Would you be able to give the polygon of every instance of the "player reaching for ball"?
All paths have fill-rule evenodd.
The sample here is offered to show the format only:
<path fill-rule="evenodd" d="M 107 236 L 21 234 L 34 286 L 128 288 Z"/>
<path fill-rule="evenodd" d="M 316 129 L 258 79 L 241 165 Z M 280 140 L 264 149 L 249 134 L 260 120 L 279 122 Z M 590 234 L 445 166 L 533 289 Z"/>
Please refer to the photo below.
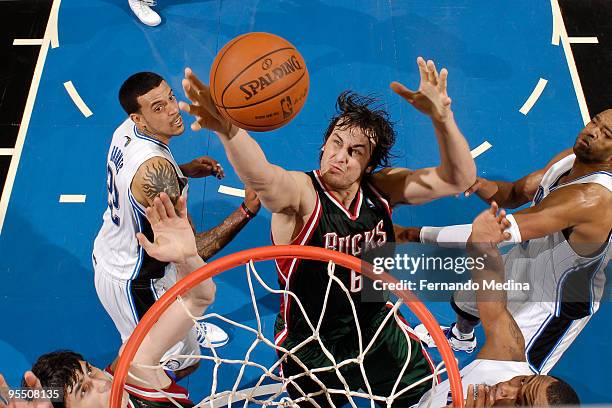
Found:
<path fill-rule="evenodd" d="M 265 207 L 273 213 L 271 225 L 274 244 L 314 245 L 363 257 L 362 248 L 374 249 L 394 240 L 391 212 L 393 207 L 403 204 L 422 204 L 438 198 L 464 192 L 476 179 L 475 165 L 467 143 L 455 122 L 447 89 L 447 69 L 437 71 L 434 62 L 417 59 L 421 82 L 416 92 L 395 81 L 390 87 L 417 109 L 431 118 L 440 149 L 441 165 L 415 170 L 388 167 L 391 149 L 395 141 L 395 132 L 385 111 L 376 107 L 374 99 L 347 92 L 341 94 L 337 102 L 338 115 L 334 117 L 325 133 L 320 156 L 320 169 L 306 173 L 286 170 L 268 162 L 261 148 L 249 134 L 223 118 L 213 104 L 208 86 L 202 84 L 190 69 L 186 69 L 183 87 L 192 104 L 180 103 L 180 108 L 197 117 L 192 129 L 209 128 L 217 133 L 235 170 L 245 185 L 254 189 Z M 356 356 L 359 350 L 356 322 L 364 334 L 363 344 L 373 337 L 387 312 L 384 300 L 377 302 L 361 302 L 360 291 L 367 282 L 353 272 L 337 268 L 336 274 L 350 290 L 357 312 L 358 322 L 354 321 L 349 299 L 336 285 L 331 292 L 319 334 L 322 342 L 339 361 Z M 397 323 L 391 319 L 363 361 L 368 380 L 375 395 L 389 395 L 406 361 L 411 360 L 400 381 L 400 389 L 432 373 L 429 359 L 418 340 L 409 340 Z M 317 322 L 321 313 L 328 279 L 326 263 L 289 261 L 277 263 L 280 285 L 293 292 L 302 303 L 310 320 Z M 286 300 L 282 305 L 276 324 L 276 343 L 289 350 L 312 334 L 299 310 Z M 311 342 L 292 354 L 310 368 L 329 366 L 330 362 L 322 353 L 318 342 Z M 409 406 L 417 402 L 432 383 L 426 381 L 398 397 L 395 406 Z M 288 388 L 292 397 L 299 398 L 303 393 L 315 393 L 322 388 L 309 378 L 303 376 Z M 351 363 L 341 370 L 351 390 L 360 389 L 364 383 L 359 366 Z M 327 388 L 345 389 L 335 373 L 316 373 Z M 281 364 L 285 378 L 304 371 L 292 358 Z M 331 398 L 337 407 L 346 401 L 344 395 L 334 394 Z M 313 398 L 319 405 L 328 406 L 327 396 L 320 395 Z"/>

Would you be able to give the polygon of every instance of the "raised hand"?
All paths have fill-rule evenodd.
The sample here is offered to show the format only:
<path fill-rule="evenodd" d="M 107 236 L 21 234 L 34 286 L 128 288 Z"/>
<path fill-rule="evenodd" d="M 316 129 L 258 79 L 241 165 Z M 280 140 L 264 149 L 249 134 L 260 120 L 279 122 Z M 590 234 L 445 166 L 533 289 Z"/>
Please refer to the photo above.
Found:
<path fill-rule="evenodd" d="M 437 122 L 443 122 L 451 116 L 451 100 L 448 96 L 447 91 L 447 83 L 448 71 L 444 68 L 438 73 L 434 62 L 430 60 L 426 62 L 421 56 L 416 59 L 420 75 L 420 83 L 418 91 L 412 91 L 399 82 L 392 82 L 391 85 L 392 90 L 401 96 L 417 109 L 428 116 L 433 120 Z"/>
<path fill-rule="evenodd" d="M 221 180 L 225 175 L 224 170 L 220 164 L 213 158 L 208 156 L 203 156 L 198 158 L 197 158 L 186 164 L 181 165 L 180 167 L 185 176 L 191 178 L 200 178 L 212 175 Z"/>
<path fill-rule="evenodd" d="M 472 224 L 472 232 L 469 240 L 474 243 L 489 243 L 495 245 L 511 237 L 510 233 L 504 231 L 510 226 L 510 222 L 507 220 L 505 210 L 500 211 L 497 203 L 493 201 L 489 209 L 486 210 L 479 214 L 474 220 Z"/>
<path fill-rule="evenodd" d="M 154 242 L 150 242 L 142 233 L 137 233 L 137 238 L 140 244 L 149 255 L 163 262 L 173 262 L 179 264 L 184 264 L 189 257 L 197 256 L 197 249 L 193 231 L 187 216 L 186 203 L 186 198 L 182 195 L 177 202 L 176 207 L 176 211 L 168 195 L 162 192 L 158 197 L 154 198 L 153 206 L 146 208 L 146 215 L 154 234 Z"/>
<path fill-rule="evenodd" d="M 221 116 L 214 103 L 211 96 L 209 87 L 200 81 L 190 68 L 185 68 L 185 76 L 182 81 L 182 85 L 186 96 L 192 103 L 188 104 L 182 101 L 178 103 L 180 109 L 195 117 L 196 121 L 191 124 L 191 129 L 197 131 L 204 128 L 217 132 L 228 135 L 232 128 L 232 124 Z"/>

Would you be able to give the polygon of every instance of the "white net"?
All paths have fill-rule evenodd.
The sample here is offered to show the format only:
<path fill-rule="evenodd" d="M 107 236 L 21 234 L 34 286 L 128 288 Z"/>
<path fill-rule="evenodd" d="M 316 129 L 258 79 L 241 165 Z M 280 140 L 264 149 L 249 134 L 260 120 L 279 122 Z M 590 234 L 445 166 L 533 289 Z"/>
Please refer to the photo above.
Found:
<path fill-rule="evenodd" d="M 422 377 L 409 384 L 400 384 L 404 374 L 409 370 L 413 350 L 409 335 L 412 329 L 405 323 L 398 312 L 402 302 L 401 297 L 392 304 L 373 336 L 365 342 L 354 301 L 346 286 L 336 274 L 336 265 L 330 260 L 327 267 L 328 280 L 320 316 L 316 323 L 310 320 L 301 301 L 292 291 L 271 288 L 256 270 L 252 260 L 246 266 L 246 275 L 250 296 L 250 302 L 255 316 L 256 328 L 214 313 L 194 317 L 184 306 L 184 310 L 195 323 L 215 318 L 251 334 L 254 338 L 242 359 L 223 358 L 215 348 L 210 349 L 211 355 L 170 355 L 157 366 L 138 365 L 142 368 L 159 368 L 169 359 L 177 360 L 194 358 L 211 361 L 213 365 L 209 395 L 196 404 L 197 407 L 215 407 L 239 405 L 246 406 L 250 404 L 281 407 L 310 405 L 316 407 L 326 406 L 337 407 L 339 396 L 343 405 L 347 404 L 352 407 L 363 406 L 365 400 L 368 406 L 392 406 L 395 401 L 416 387 L 431 383 L 432 388 L 436 386 L 440 374 L 445 372 L 444 363 L 438 364 L 431 374 Z M 299 309 L 312 333 L 298 344 L 288 348 L 278 345 L 263 334 L 263 326 L 254 284 L 255 280 L 267 293 L 282 295 L 286 301 L 290 298 Z M 365 356 L 371 351 L 384 328 L 392 318 L 402 328 L 408 348 L 407 356 L 389 395 L 375 395 L 369 380 L 373 373 L 368 373 L 364 365 Z M 320 331 L 327 308 L 332 285 L 337 285 L 348 299 L 353 315 L 353 322 L 358 340 L 358 349 L 355 355 L 338 362 L 334 355 L 322 341 Z M 313 344 L 317 343 L 320 350 L 327 358 L 330 364 L 312 369 L 296 355 L 301 349 Z M 254 350 L 261 345 L 273 349 L 279 357 L 273 364 L 264 364 L 253 361 Z M 343 373 L 343 369 L 350 366 L 358 367 L 363 380 L 360 389 L 351 388 Z M 220 389 L 220 374 L 222 365 L 232 365 L 237 368 L 235 378 L 229 381 L 232 385 L 227 387 L 228 379 L 224 377 L 225 389 Z M 281 375 L 281 364 L 290 360 L 302 368 L 299 374 L 285 376 Z M 241 388 L 247 369 L 258 371 L 253 385 L 247 389 Z M 342 387 L 332 387 L 320 378 L 326 374 L 335 374 Z M 305 378 L 317 384 L 318 391 L 308 392 L 302 389 L 300 380 Z M 183 407 L 163 390 L 151 387 L 164 394 L 178 407 Z M 142 381 L 130 372 L 129 377 Z M 292 387 L 292 397 L 289 396 L 288 387 Z"/>

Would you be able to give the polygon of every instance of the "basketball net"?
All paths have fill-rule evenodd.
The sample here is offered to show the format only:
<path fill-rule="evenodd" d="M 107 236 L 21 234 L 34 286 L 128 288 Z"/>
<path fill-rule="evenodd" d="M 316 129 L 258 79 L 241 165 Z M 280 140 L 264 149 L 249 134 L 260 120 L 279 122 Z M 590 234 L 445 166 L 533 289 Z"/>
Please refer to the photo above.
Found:
<path fill-rule="evenodd" d="M 357 271 L 368 277 L 390 282 L 398 282 L 389 274 L 374 275 L 370 265 L 357 258 L 331 250 L 304 246 L 271 246 L 243 251 L 217 260 L 192 273 L 177 283 L 149 309 L 129 339 L 115 369 L 110 407 L 117 408 L 121 406 L 122 389 L 132 360 L 146 334 L 161 315 L 176 300 L 182 304 L 181 295 L 200 282 L 235 266 L 246 264 L 246 276 L 257 327 L 251 327 L 213 312 L 202 316 L 193 316 L 185 306 L 184 310 L 195 323 L 216 318 L 256 336 L 248 348 L 243 359 L 229 359 L 220 357 L 214 347 L 210 349 L 211 355 L 170 355 L 157 366 L 138 365 L 142 368 L 161 368 L 165 361 L 195 358 L 214 362 L 210 394 L 198 403 L 196 407 L 215 407 L 252 404 L 279 407 L 294 407 L 303 402 L 309 402 L 316 407 L 321 407 L 313 398 L 323 396 L 333 408 L 332 395 L 343 395 L 353 408 L 357 407 L 356 399 L 369 400 L 372 407 L 376 405 L 390 407 L 397 398 L 425 382 L 432 382 L 432 390 L 437 384 L 438 374 L 448 372 L 454 407 L 463 407 L 463 398 L 458 366 L 449 345 L 436 320 L 411 291 L 393 291 L 399 298 L 390 308 L 372 338 L 364 343 L 355 305 L 348 289 L 335 273 L 336 264 Z M 328 280 L 320 318 L 315 322 L 310 320 L 299 298 L 292 291 L 271 288 L 262 278 L 255 268 L 255 262 L 285 258 L 295 258 L 327 261 Z M 383 329 L 392 318 L 402 328 L 409 348 L 407 358 L 395 382 L 390 395 L 382 396 L 373 394 L 364 365 L 365 356 L 371 350 Z M 289 297 L 299 309 L 312 334 L 292 348 L 288 349 L 265 337 L 262 332 L 262 323 L 254 287 L 254 280 L 268 292 L 285 296 L 285 303 Z M 330 291 L 336 284 L 349 300 L 358 339 L 359 350 L 356 356 L 339 362 L 320 339 L 319 333 L 327 307 Z M 412 330 L 401 318 L 398 312 L 401 304 L 406 304 L 428 329 L 440 351 L 443 361 L 435 367 L 432 374 L 400 389 L 400 381 L 408 368 L 412 353 L 408 332 Z M 302 347 L 315 341 L 330 362 L 329 366 L 309 368 L 295 355 Z M 365 389 L 351 390 L 340 369 L 353 364 L 357 364 L 364 380 Z M 231 389 L 219 390 L 219 369 L 224 364 L 240 366 Z M 260 344 L 272 348 L 280 358 L 271 365 L 265 365 L 251 360 L 252 353 Z M 254 386 L 246 390 L 238 390 L 248 366 L 262 371 Z M 290 359 L 303 369 L 300 374 L 284 377 L 280 373 L 280 364 Z M 342 389 L 329 388 L 317 376 L 322 373 L 334 373 L 343 385 Z M 295 381 L 306 376 L 319 385 L 321 391 L 305 393 Z M 291 385 L 301 396 L 291 399 L 286 388 Z M 183 407 L 163 390 L 151 387 L 164 394 L 177 407 Z M 142 381 L 130 372 L 129 377 Z"/>

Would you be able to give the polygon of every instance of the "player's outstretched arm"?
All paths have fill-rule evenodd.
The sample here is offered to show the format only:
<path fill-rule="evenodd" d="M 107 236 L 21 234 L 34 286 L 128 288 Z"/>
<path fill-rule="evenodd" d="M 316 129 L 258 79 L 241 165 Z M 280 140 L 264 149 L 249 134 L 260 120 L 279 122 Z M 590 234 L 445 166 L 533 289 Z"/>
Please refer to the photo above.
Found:
<path fill-rule="evenodd" d="M 226 246 L 246 225 L 260 210 L 260 202 L 254 190 L 246 188 L 245 193 L 245 199 L 241 206 L 233 212 L 220 224 L 208 231 L 195 234 L 196 244 L 199 255 L 205 260 L 207 260 L 216 254 Z"/>
<path fill-rule="evenodd" d="M 426 62 L 420 56 L 417 60 L 421 80 L 418 91 L 413 91 L 398 82 L 393 82 L 390 87 L 418 110 L 431 118 L 439 145 L 441 162 L 439 166 L 412 171 L 405 169 L 386 169 L 378 173 L 375 177 L 375 184 L 391 198 L 392 204 L 417 204 L 427 202 L 437 198 L 454 194 L 462 193 L 474 183 L 476 178 L 476 167 L 467 142 L 456 124 L 451 107 L 451 100 L 447 93 L 447 84 L 448 70 L 442 69 L 439 74 L 434 63 L 430 60 Z"/>
<path fill-rule="evenodd" d="M 517 208 L 531 201 L 536 193 L 542 179 L 544 175 L 553 164 L 572 153 L 572 149 L 567 149 L 557 155 L 543 168 L 533 172 L 513 182 L 499 181 L 493 181 L 478 177 L 473 185 L 465 191 L 466 196 L 476 193 L 480 198 L 489 203 L 493 201 L 497 202 L 502 208 Z"/>
<path fill-rule="evenodd" d="M 509 237 L 505 231 L 509 224 L 504 210 L 500 211 L 497 205 L 494 201 L 490 208 L 477 216 L 472 225 L 472 232 L 468 241 L 468 253 L 475 258 L 479 258 L 484 264 L 484 268 L 474 267 L 471 272 L 473 282 L 480 285 L 476 292 L 478 309 L 485 334 L 486 342 L 476 358 L 512 361 L 525 361 L 524 339 L 514 319 L 509 312 L 506 305 L 507 296 L 505 290 L 497 290 L 493 287 L 488 285 L 497 283 L 501 284 L 505 281 L 504 262 L 496 245 Z"/>
<path fill-rule="evenodd" d="M 149 241 L 143 234 L 137 234 L 138 241 L 149 255 L 161 261 L 175 263 L 178 271 L 178 279 L 205 265 L 198 253 L 193 232 L 186 215 L 186 197 L 179 197 L 177 204 L 177 212 L 167 194 L 161 193 L 154 201 L 153 206 L 146 209 L 146 215 L 154 233 L 154 242 Z M 198 317 L 213 302 L 216 288 L 211 278 L 199 283 L 183 296 L 181 302 L 177 301 L 162 315 L 146 336 L 134 359 L 135 363 L 151 365 L 157 365 L 164 353 L 172 346 L 182 339 L 193 326 L 193 322 L 187 312 Z M 129 380 L 131 384 L 166 387 L 170 381 L 161 368 L 151 369 L 134 367 L 130 370 L 137 376 L 143 379 L 145 383 Z"/>
<path fill-rule="evenodd" d="M 187 67 L 183 81 L 184 91 L 191 104 L 180 102 L 179 107 L 186 112 L 194 116 L 196 120 L 190 127 L 194 130 L 205 128 L 216 132 L 223 144 L 228 158 L 242 182 L 256 192 L 264 206 L 272 213 L 307 214 L 314 209 L 314 191 L 303 174 L 296 172 L 290 172 L 278 166 L 269 163 L 263 151 L 256 141 L 244 130 L 234 126 L 220 115 L 211 98 L 209 87 L 201 82 L 191 70 Z"/>

